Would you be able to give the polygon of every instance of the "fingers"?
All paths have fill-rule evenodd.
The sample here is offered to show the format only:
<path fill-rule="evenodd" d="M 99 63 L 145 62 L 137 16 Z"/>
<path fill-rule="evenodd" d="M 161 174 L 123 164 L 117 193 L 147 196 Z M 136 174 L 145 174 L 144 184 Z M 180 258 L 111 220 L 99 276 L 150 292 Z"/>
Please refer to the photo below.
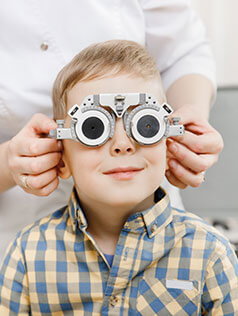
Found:
<path fill-rule="evenodd" d="M 11 160 L 12 165 L 10 165 L 15 182 L 23 188 L 25 192 L 33 194 L 39 196 L 47 196 L 51 193 L 57 188 L 59 181 L 58 179 L 57 166 L 61 158 L 61 153 L 50 153 L 45 155 L 34 157 L 15 157 L 15 159 Z M 22 186 L 21 178 L 22 174 L 26 175 L 26 179 L 27 187 Z"/>
<path fill-rule="evenodd" d="M 47 171 L 57 166 L 61 158 L 61 153 L 49 153 L 44 155 L 33 157 L 17 157 L 15 158 L 15 162 L 12 162 L 11 169 L 20 174 L 24 174 L 37 175 Z"/>
<path fill-rule="evenodd" d="M 47 135 L 50 129 L 53 129 L 57 127 L 57 124 L 51 119 L 42 114 L 35 114 L 32 118 L 28 124 L 10 141 L 9 148 L 11 154 L 15 154 L 21 156 L 35 156 L 40 155 L 51 152 L 56 152 L 62 150 L 62 146 L 61 142 L 54 139 L 44 137 L 43 139 L 42 135 Z"/>
<path fill-rule="evenodd" d="M 218 160 L 217 145 L 216 150 L 211 146 L 209 151 L 209 146 L 206 144 L 201 144 L 198 146 L 195 140 L 201 139 L 200 136 L 191 133 L 187 133 L 182 140 L 177 141 L 167 140 L 168 155 L 167 153 L 169 171 L 166 175 L 170 183 L 182 189 L 188 185 L 194 187 L 198 187 L 204 180 L 204 172 L 214 164 Z M 199 152 L 210 152 L 209 154 L 202 154 Z M 194 152 L 195 150 L 200 153 Z"/>
<path fill-rule="evenodd" d="M 21 156 L 32 156 L 30 157 L 46 154 L 52 152 L 60 152 L 62 149 L 62 145 L 61 141 L 58 141 L 54 139 L 46 138 L 36 138 L 31 137 L 33 138 L 28 138 L 22 139 L 24 138 L 18 138 L 14 145 L 14 150 Z"/>
<path fill-rule="evenodd" d="M 204 180 L 204 174 L 203 172 L 199 173 L 196 174 L 182 166 L 177 160 L 173 159 L 170 159 L 168 163 L 169 168 L 169 172 L 170 173 L 166 172 L 166 175 L 170 183 L 183 189 L 188 185 L 194 187 L 198 187 Z"/>
<path fill-rule="evenodd" d="M 187 131 L 186 130 L 183 136 L 175 137 L 172 139 L 176 142 L 181 144 L 185 146 L 194 152 L 198 154 L 218 154 L 222 151 L 223 147 L 223 141 L 221 136 L 218 132 L 214 130 L 200 135 L 197 135 L 191 132 Z"/>
<path fill-rule="evenodd" d="M 57 165 L 53 168 L 48 170 L 40 174 L 27 174 L 25 175 L 26 179 L 26 186 L 22 185 L 21 179 L 22 175 L 20 173 L 17 178 L 16 183 L 22 187 L 25 192 L 33 194 L 39 196 L 47 196 L 53 192 L 57 187 L 59 183 L 58 175 L 58 171 L 57 170 L 58 166 Z M 54 160 L 54 156 L 53 158 L 49 164 L 46 164 L 46 167 L 50 166 L 50 164 L 56 165 L 54 163 L 59 161 L 59 159 Z M 34 159 L 32 158 L 27 158 L 30 159 Z"/>
<path fill-rule="evenodd" d="M 184 189 L 188 186 L 182 182 L 174 176 L 172 172 L 169 170 L 167 170 L 165 174 L 169 182 L 173 185 L 181 189 Z"/>
<path fill-rule="evenodd" d="M 181 122 L 185 127 L 185 134 L 182 136 L 172 138 L 189 148 L 196 153 L 209 154 L 218 154 L 222 151 L 223 147 L 223 141 L 221 136 L 218 131 L 211 126 L 207 119 L 204 118 L 197 107 L 187 105 L 180 108 L 174 112 L 173 116 L 177 116 L 181 118 Z"/>
<path fill-rule="evenodd" d="M 49 133 L 49 130 L 57 128 L 57 124 L 50 118 L 42 114 L 35 114 L 19 133 L 8 143 L 7 158 L 9 170 L 12 177 L 16 184 L 20 185 L 26 192 L 37 195 L 42 196 L 48 195 L 56 189 L 59 183 L 57 170 L 57 166 L 61 158 L 62 145 L 61 142 L 54 139 L 44 137 Z M 21 181 L 23 178 L 25 182 Z"/>
<path fill-rule="evenodd" d="M 46 186 L 39 188 L 41 187 L 37 188 L 31 187 L 31 183 L 30 185 L 29 182 L 38 183 L 38 181 L 37 177 L 33 180 L 32 181 L 32 176 L 28 176 L 27 183 L 29 187 L 27 188 L 23 188 L 25 192 L 33 194 L 37 196 L 47 196 L 53 192 L 58 187 L 59 181 L 58 177 L 55 177 L 49 184 L 48 182 Z M 44 182 L 43 180 L 42 183 Z M 40 178 L 40 175 L 39 176 Z"/>
<path fill-rule="evenodd" d="M 167 162 L 169 169 L 166 173 L 169 182 L 178 187 L 183 188 L 188 185 L 195 187 L 199 186 L 204 180 L 204 172 L 214 164 L 218 159 L 219 154 L 223 148 L 223 141 L 221 136 L 199 112 L 199 109 L 192 106 L 184 106 L 175 111 L 173 115 L 181 118 L 181 122 L 185 127 L 185 132 L 183 136 L 173 137 L 167 140 L 167 146 L 168 150 L 167 155 Z"/>
<path fill-rule="evenodd" d="M 203 124 L 204 120 L 204 114 L 199 108 L 192 105 L 187 104 L 181 107 L 180 107 L 175 111 L 174 112 L 172 116 L 175 117 L 180 117 L 180 120 L 181 124 L 185 125 L 195 123 L 193 124 L 200 125 L 201 121 Z"/>
<path fill-rule="evenodd" d="M 35 175 L 28 175 L 27 178 L 27 183 L 28 187 L 34 190 L 38 190 L 43 188 L 48 185 L 57 178 L 58 178 L 57 168 L 53 168 L 41 174 Z"/>
<path fill-rule="evenodd" d="M 192 151 L 185 146 L 179 143 L 175 142 L 167 142 L 167 147 L 169 151 L 173 156 L 184 168 L 192 170 L 195 173 L 199 173 L 206 170 L 212 166 L 217 160 L 219 155 L 215 154 L 198 154 Z"/>
<path fill-rule="evenodd" d="M 31 119 L 26 126 L 26 129 L 31 130 L 32 133 L 35 134 L 48 134 L 50 129 L 54 129 L 58 127 L 57 126 L 56 122 L 52 119 L 43 114 L 39 113 L 38 113 L 34 115 L 33 115 Z"/>

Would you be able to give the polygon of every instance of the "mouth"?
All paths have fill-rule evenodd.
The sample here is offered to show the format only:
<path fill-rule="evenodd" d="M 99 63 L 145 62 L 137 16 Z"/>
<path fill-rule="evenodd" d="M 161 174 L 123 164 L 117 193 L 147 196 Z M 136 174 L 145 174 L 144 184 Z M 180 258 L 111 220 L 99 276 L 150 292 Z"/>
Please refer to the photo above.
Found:
<path fill-rule="evenodd" d="M 112 169 L 105 172 L 102 174 L 110 176 L 117 180 L 130 180 L 132 179 L 143 170 L 145 169 L 143 168 L 132 167 L 128 167 L 124 168 L 120 167 L 118 168 Z"/>

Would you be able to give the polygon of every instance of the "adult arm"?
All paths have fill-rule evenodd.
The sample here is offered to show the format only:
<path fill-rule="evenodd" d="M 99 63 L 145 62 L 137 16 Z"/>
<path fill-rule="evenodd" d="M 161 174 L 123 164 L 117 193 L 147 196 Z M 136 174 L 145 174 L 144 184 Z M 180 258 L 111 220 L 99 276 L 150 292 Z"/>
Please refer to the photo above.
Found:
<path fill-rule="evenodd" d="M 14 137 L 10 140 L 0 145 L 0 157 L 1 161 L 0 170 L 0 193 L 16 185 L 20 185 L 26 192 L 40 196 L 44 196 L 48 195 L 55 190 L 58 185 L 59 179 L 58 181 L 57 166 L 61 157 L 61 144 L 53 139 L 46 138 L 45 135 L 49 133 L 49 130 L 57 127 L 56 123 L 53 120 L 42 114 L 35 114 L 25 127 Z M 27 175 L 27 188 L 23 187 L 21 180 L 22 175 Z"/>
<path fill-rule="evenodd" d="M 180 140 L 183 146 L 177 146 L 177 151 L 172 150 L 172 145 L 168 146 L 169 166 L 169 170 L 166 175 L 169 181 L 180 188 L 184 188 L 188 185 L 197 186 L 203 181 L 203 174 L 200 173 L 206 170 L 216 161 L 223 146 L 222 138 L 218 132 L 209 124 L 208 120 L 211 101 L 213 100 L 216 88 L 215 71 L 215 63 L 211 52 L 210 45 L 206 37 L 205 29 L 199 17 L 191 8 L 190 1 L 186 0 L 163 0 L 159 1 L 155 0 L 139 0 L 143 9 L 145 18 L 146 38 L 146 45 L 156 60 L 160 71 L 165 90 L 167 95 L 168 101 L 175 110 L 174 115 L 181 117 L 183 125 L 185 124 L 186 132 L 183 138 L 176 138 L 176 145 Z M 195 141 L 195 147 L 193 141 Z"/>
<path fill-rule="evenodd" d="M 168 102 L 175 110 L 173 116 L 181 117 L 181 123 L 184 124 L 186 130 L 184 136 L 173 138 L 173 141 L 167 140 L 169 170 L 166 173 L 168 180 L 174 185 L 180 188 L 184 188 L 188 185 L 195 187 L 199 186 L 204 180 L 204 172 L 214 164 L 218 159 L 219 154 L 223 147 L 223 141 L 221 136 L 208 122 L 210 106 L 211 101 L 214 95 L 214 90 L 211 81 L 202 75 L 193 74 L 184 76 L 173 83 L 169 88 L 167 92 L 167 98 Z"/>
<path fill-rule="evenodd" d="M 15 181 L 14 181 L 12 176 L 8 167 L 8 162 L 7 164 L 8 158 L 7 159 L 8 155 L 7 156 L 9 142 L 5 142 L 0 145 L 0 162 L 1 160 L 0 169 L 0 192 L 2 192 L 14 186 L 15 185 Z"/>

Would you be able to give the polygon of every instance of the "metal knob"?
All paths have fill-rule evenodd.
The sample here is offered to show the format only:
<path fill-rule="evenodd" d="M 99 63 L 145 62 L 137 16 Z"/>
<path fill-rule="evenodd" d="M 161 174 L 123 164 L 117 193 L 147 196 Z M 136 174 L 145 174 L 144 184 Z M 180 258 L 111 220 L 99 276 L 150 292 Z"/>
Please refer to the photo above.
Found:
<path fill-rule="evenodd" d="M 64 128 L 64 126 L 65 120 L 56 120 L 56 122 L 58 126 L 58 128 Z"/>
<path fill-rule="evenodd" d="M 172 119 L 173 125 L 179 125 L 180 118 L 178 117 L 173 117 Z"/>

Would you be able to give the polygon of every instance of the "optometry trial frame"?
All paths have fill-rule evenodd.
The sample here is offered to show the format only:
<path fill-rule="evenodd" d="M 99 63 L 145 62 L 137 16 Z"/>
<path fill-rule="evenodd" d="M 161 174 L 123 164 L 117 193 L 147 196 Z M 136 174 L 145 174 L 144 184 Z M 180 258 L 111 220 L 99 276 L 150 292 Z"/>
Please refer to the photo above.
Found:
<path fill-rule="evenodd" d="M 179 124 L 180 118 L 176 117 L 172 118 L 170 123 L 169 115 L 173 114 L 173 110 L 168 103 L 159 104 L 155 97 L 147 93 L 114 93 L 110 94 L 97 94 L 87 96 L 80 105 L 74 104 L 67 113 L 72 119 L 70 128 L 64 128 L 65 120 L 56 120 L 58 128 L 50 130 L 49 137 L 60 140 L 67 139 L 78 141 L 87 146 L 94 147 L 103 145 L 108 139 L 113 137 L 116 122 L 116 118 L 122 118 L 125 130 L 128 136 L 132 138 L 141 145 L 151 145 L 159 142 L 164 137 L 178 136 L 184 134 L 184 126 Z"/>

